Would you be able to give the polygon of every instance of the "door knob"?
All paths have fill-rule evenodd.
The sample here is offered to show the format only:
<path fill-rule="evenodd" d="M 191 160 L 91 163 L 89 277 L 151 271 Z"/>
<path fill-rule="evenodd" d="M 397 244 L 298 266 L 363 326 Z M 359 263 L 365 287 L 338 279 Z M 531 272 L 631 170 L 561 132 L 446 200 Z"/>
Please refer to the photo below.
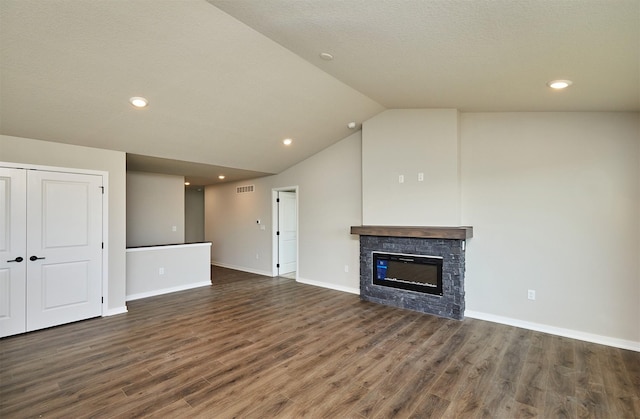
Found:
<path fill-rule="evenodd" d="M 24 259 L 22 257 L 18 257 L 13 260 L 9 260 L 6 262 L 18 262 L 18 263 L 23 261 Z"/>
<path fill-rule="evenodd" d="M 29 258 L 32 261 L 43 259 L 45 259 L 45 257 L 38 257 L 34 255 Z"/>

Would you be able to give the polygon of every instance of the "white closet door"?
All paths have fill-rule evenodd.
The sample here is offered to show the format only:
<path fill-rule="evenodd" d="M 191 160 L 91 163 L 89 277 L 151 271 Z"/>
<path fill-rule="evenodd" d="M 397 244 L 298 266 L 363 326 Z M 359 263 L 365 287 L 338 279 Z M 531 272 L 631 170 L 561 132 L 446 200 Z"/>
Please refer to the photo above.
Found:
<path fill-rule="evenodd" d="M 26 255 L 27 275 L 27 331 L 39 329 L 101 315 L 102 281 L 101 277 L 102 227 L 102 203 L 101 176 L 38 171 L 28 171 L 27 176 L 27 251 Z"/>
<path fill-rule="evenodd" d="M 26 172 L 20 169 L 0 168 L 0 337 L 26 332 L 26 269 L 27 263 L 26 252 Z"/>
<path fill-rule="evenodd" d="M 297 221 L 296 196 L 296 192 L 286 192 L 278 191 L 279 205 L 278 209 L 279 247 L 279 275 L 296 271 L 297 267 Z"/>

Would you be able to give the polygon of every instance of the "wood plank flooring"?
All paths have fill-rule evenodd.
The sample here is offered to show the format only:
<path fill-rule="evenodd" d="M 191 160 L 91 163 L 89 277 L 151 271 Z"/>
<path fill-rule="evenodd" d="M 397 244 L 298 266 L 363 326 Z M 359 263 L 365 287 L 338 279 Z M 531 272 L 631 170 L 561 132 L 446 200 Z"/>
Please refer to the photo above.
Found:
<path fill-rule="evenodd" d="M 472 319 L 459 322 L 360 301 L 358 296 L 301 284 L 285 278 L 271 278 L 220 268 L 212 268 L 212 286 L 130 302 L 127 314 L 85 321 L 0 340 L 0 418 L 109 418 L 113 417 L 212 418 L 523 418 L 640 418 L 640 353 L 618 349 Z"/>

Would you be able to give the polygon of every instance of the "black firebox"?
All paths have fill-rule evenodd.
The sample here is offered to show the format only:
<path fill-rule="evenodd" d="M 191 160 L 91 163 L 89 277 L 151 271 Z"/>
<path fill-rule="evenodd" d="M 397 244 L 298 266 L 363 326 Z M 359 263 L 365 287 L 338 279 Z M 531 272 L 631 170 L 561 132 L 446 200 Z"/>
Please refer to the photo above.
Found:
<path fill-rule="evenodd" d="M 443 262 L 443 257 L 392 253 L 373 252 L 373 284 L 383 286 L 443 296 L 442 278 Z"/>

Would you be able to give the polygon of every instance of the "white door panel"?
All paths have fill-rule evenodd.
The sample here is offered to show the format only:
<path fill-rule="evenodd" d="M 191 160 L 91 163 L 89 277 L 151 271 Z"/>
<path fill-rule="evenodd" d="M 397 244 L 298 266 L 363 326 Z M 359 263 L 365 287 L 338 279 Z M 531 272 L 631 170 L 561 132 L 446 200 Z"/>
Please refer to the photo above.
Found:
<path fill-rule="evenodd" d="M 43 189 L 43 204 L 46 208 L 42 221 L 42 244 L 43 248 L 49 249 L 73 246 L 86 246 L 89 241 L 90 228 L 87 210 L 89 206 L 90 190 L 90 184 L 84 183 L 67 183 L 44 181 L 42 185 Z M 65 197 L 59 200 L 58 197 Z M 70 202 L 75 204 L 70 206 Z"/>
<path fill-rule="evenodd" d="M 0 269 L 0 319 L 6 319 L 11 317 L 11 279 L 10 275 L 11 273 L 9 269 Z"/>
<path fill-rule="evenodd" d="M 16 169 L 0 168 L 0 337 L 26 332 L 26 296 L 25 291 L 26 281 L 26 174 L 24 170 Z"/>
<path fill-rule="evenodd" d="M 80 304 L 85 304 L 89 302 L 89 290 L 91 286 L 89 271 L 89 261 L 80 261 L 82 262 L 54 264 L 43 264 L 42 269 L 42 295 L 44 299 L 42 302 L 42 309 L 45 311 Z"/>
<path fill-rule="evenodd" d="M 26 316 L 25 297 L 24 276 L 20 277 L 9 269 L 0 269 L 0 337 L 8 336 L 25 332 L 26 330 Z M 14 278 L 18 276 L 18 279 Z"/>
<path fill-rule="evenodd" d="M 27 221 L 27 331 L 34 330 L 101 315 L 101 289 L 102 197 L 100 176 L 38 171 L 29 171 L 28 176 Z"/>
<path fill-rule="evenodd" d="M 284 192 L 282 191 L 278 193 L 279 203 L 278 209 L 279 249 L 279 275 L 297 271 L 297 217 L 296 192 Z"/>

